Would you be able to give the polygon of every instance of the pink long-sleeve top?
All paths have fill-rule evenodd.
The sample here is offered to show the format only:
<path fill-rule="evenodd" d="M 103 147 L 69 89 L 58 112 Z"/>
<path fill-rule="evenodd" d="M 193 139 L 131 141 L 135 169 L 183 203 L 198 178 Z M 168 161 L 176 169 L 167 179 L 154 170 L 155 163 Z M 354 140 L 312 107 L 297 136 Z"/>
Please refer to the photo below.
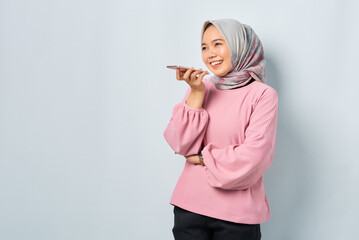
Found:
<path fill-rule="evenodd" d="M 190 93 L 189 87 L 184 98 L 173 108 L 172 117 L 164 132 L 164 137 L 175 153 L 185 156 L 194 155 L 202 152 L 205 166 L 187 161 L 174 189 L 170 202 L 172 204 L 192 212 L 215 218 L 239 223 L 254 224 L 261 223 L 270 219 L 270 210 L 263 183 L 263 175 L 271 163 L 274 155 L 276 135 L 278 100 L 277 92 L 267 84 L 255 81 L 246 86 L 230 90 L 218 90 L 212 83 L 209 76 L 203 79 L 206 89 L 202 108 L 196 109 L 187 105 L 186 101 Z"/>

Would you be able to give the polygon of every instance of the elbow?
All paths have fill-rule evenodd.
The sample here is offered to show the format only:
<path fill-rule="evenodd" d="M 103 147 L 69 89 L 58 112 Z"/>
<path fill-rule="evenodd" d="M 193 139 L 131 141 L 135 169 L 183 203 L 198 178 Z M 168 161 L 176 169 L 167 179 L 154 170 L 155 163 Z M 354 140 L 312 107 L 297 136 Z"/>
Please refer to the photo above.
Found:
<path fill-rule="evenodd" d="M 165 139 L 170 146 L 176 154 L 179 154 L 185 156 L 197 154 L 200 151 L 203 137 L 204 134 L 202 134 L 196 138 L 194 140 L 193 138 L 185 139 L 179 137 L 174 126 L 173 125 L 169 125 L 164 132 L 163 135 Z"/>
<path fill-rule="evenodd" d="M 191 145 L 192 146 L 182 145 L 184 146 L 178 145 L 176 145 L 180 147 L 178 147 L 175 149 L 174 150 L 176 153 L 181 155 L 184 156 L 196 155 L 200 151 L 199 147 Z"/>
<path fill-rule="evenodd" d="M 165 139 L 175 153 L 175 154 L 179 154 L 185 156 L 197 154 L 199 151 L 199 146 L 192 144 L 185 144 L 180 142 L 175 132 L 165 131 L 163 135 Z"/>
<path fill-rule="evenodd" d="M 177 135 L 175 130 L 171 124 L 169 124 L 165 130 L 163 134 L 164 137 L 166 141 L 170 146 L 177 155 L 180 151 L 179 147 L 179 143 Z"/>

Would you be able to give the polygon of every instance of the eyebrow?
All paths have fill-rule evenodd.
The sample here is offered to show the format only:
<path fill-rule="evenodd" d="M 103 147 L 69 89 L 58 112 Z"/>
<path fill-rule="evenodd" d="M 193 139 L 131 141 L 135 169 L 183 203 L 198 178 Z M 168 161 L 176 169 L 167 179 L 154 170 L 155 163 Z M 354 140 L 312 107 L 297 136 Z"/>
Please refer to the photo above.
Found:
<path fill-rule="evenodd" d="M 218 41 L 216 40 L 225 41 L 223 39 L 215 39 L 210 42 Z M 201 46 L 204 45 L 206 45 L 206 43 L 202 43 Z"/>

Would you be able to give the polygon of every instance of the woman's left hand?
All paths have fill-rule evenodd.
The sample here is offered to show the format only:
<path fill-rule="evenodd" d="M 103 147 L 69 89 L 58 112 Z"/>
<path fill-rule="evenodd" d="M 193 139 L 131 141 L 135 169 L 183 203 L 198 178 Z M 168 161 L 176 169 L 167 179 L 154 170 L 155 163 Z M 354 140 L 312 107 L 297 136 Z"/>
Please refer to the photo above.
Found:
<path fill-rule="evenodd" d="M 200 164 L 202 165 L 200 161 L 200 157 L 197 155 L 192 155 L 190 156 L 185 156 L 186 160 L 194 164 Z"/>

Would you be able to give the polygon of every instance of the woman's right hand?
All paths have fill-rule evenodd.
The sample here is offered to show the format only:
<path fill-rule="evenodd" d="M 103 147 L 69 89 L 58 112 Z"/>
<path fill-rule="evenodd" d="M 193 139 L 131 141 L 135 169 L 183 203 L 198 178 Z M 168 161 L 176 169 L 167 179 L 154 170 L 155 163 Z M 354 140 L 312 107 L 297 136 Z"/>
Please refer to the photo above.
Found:
<path fill-rule="evenodd" d="M 207 71 L 203 71 L 202 73 L 202 69 L 199 69 L 195 71 L 193 67 L 191 67 L 185 72 L 183 72 L 178 69 L 176 70 L 176 74 L 177 80 L 184 80 L 190 86 L 192 91 L 195 92 L 204 92 L 205 90 L 205 85 L 202 81 L 203 77 L 210 73 Z M 199 75 L 198 77 L 196 76 Z"/>

